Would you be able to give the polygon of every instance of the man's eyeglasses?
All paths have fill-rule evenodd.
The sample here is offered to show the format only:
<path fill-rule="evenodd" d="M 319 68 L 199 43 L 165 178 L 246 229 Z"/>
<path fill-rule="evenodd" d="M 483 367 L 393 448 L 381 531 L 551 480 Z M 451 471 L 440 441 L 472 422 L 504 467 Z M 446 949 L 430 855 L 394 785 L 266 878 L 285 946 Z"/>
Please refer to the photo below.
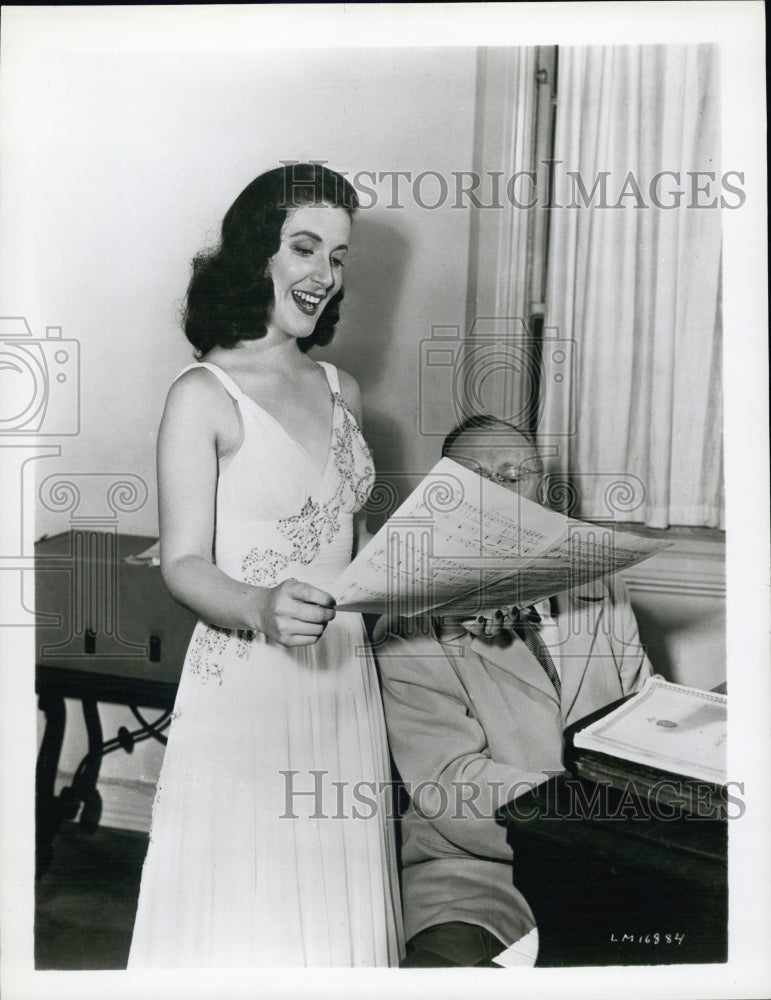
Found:
<path fill-rule="evenodd" d="M 544 473 L 543 466 L 539 463 L 526 463 L 520 466 L 504 466 L 494 472 L 479 466 L 478 471 L 482 477 L 490 481 L 507 488 L 514 488 L 536 477 L 541 477 Z"/>

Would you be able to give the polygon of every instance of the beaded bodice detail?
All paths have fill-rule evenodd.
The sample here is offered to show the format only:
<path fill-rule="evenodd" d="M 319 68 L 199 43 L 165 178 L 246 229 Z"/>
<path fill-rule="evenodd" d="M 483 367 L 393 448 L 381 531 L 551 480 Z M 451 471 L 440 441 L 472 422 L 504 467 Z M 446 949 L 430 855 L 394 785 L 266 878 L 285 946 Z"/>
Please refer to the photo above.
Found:
<path fill-rule="evenodd" d="M 328 488 L 316 497 L 310 492 L 301 509 L 296 514 L 278 519 L 275 523 L 276 534 L 287 543 L 276 548 L 252 547 L 243 558 L 242 573 L 244 581 L 261 586 L 273 586 L 285 577 L 284 572 L 291 564 L 308 567 L 318 558 L 324 547 L 332 544 L 355 512 L 363 507 L 374 484 L 374 468 L 369 450 L 354 417 L 339 392 L 333 392 L 334 411 L 332 437 L 326 471 L 331 467 L 332 473 L 328 478 Z"/>
<path fill-rule="evenodd" d="M 309 455 L 268 412 L 240 391 L 222 370 L 207 364 L 238 403 L 243 426 L 243 439 L 240 448 L 220 471 L 218 483 L 215 558 L 217 565 L 233 577 L 258 586 L 274 586 L 291 576 L 320 586 L 329 585 L 342 571 L 351 559 L 353 515 L 364 506 L 374 483 L 374 468 L 371 455 L 355 417 L 341 396 L 335 367 L 322 363 L 328 381 L 333 404 L 330 443 L 324 469 L 319 473 Z"/>

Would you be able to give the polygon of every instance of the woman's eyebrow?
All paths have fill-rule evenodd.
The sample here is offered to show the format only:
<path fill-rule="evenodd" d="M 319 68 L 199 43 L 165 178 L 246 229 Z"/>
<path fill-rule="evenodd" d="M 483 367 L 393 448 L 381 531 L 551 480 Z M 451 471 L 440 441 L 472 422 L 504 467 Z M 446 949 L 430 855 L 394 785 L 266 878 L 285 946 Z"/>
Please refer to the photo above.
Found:
<path fill-rule="evenodd" d="M 318 243 L 322 243 L 323 241 L 321 237 L 317 234 L 307 230 L 301 230 L 289 234 L 289 239 L 301 236 L 305 236 L 313 240 Z M 336 250 L 348 250 L 348 244 L 341 244 L 332 249 Z"/>

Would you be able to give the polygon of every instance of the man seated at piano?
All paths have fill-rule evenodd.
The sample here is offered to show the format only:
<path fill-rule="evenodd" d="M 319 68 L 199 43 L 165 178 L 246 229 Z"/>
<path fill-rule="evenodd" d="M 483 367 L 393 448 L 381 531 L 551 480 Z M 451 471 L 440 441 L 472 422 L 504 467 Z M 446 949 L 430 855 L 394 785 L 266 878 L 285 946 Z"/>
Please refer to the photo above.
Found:
<path fill-rule="evenodd" d="M 528 609 L 490 608 L 471 622 L 436 618 L 415 630 L 381 620 L 377 631 L 388 635 L 376 644 L 392 756 L 410 799 L 402 818 L 402 888 L 407 954 L 402 967 L 489 966 L 498 955 L 514 946 L 501 964 L 532 964 L 537 940 L 532 912 L 516 886 L 517 857 L 513 859 L 504 828 L 493 817 L 498 806 L 562 771 L 563 730 L 569 724 L 638 689 L 653 672 L 639 640 L 635 618 L 621 578 L 613 577 L 558 594 Z M 516 428 L 491 416 L 471 417 L 448 435 L 441 454 L 536 503 L 543 471 L 534 440 Z"/>

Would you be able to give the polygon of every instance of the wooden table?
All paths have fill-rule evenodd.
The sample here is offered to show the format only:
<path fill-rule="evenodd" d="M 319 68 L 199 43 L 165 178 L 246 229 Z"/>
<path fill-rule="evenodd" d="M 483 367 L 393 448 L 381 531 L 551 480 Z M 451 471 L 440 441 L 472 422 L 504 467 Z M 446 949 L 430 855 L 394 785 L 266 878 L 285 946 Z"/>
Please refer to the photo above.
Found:
<path fill-rule="evenodd" d="M 47 721 L 36 765 L 36 820 L 37 874 L 42 875 L 50 861 L 52 840 L 63 819 L 78 819 L 86 829 L 96 829 L 101 813 L 101 801 L 96 785 L 103 754 L 120 749 L 130 752 L 136 742 L 153 737 L 163 743 L 176 694 L 179 676 L 195 618 L 172 599 L 162 582 L 159 567 L 126 564 L 125 557 L 141 552 L 152 543 L 153 538 L 90 530 L 69 532 L 41 540 L 36 546 L 36 692 Z M 90 749 L 78 767 L 71 785 L 55 796 L 55 781 L 66 725 L 65 697 L 81 701 Z M 98 707 L 99 702 L 129 706 L 137 721 L 136 729 L 121 728 L 113 738 L 104 740 Z M 161 717 L 150 722 L 144 717 L 143 709 L 163 710 Z"/>

